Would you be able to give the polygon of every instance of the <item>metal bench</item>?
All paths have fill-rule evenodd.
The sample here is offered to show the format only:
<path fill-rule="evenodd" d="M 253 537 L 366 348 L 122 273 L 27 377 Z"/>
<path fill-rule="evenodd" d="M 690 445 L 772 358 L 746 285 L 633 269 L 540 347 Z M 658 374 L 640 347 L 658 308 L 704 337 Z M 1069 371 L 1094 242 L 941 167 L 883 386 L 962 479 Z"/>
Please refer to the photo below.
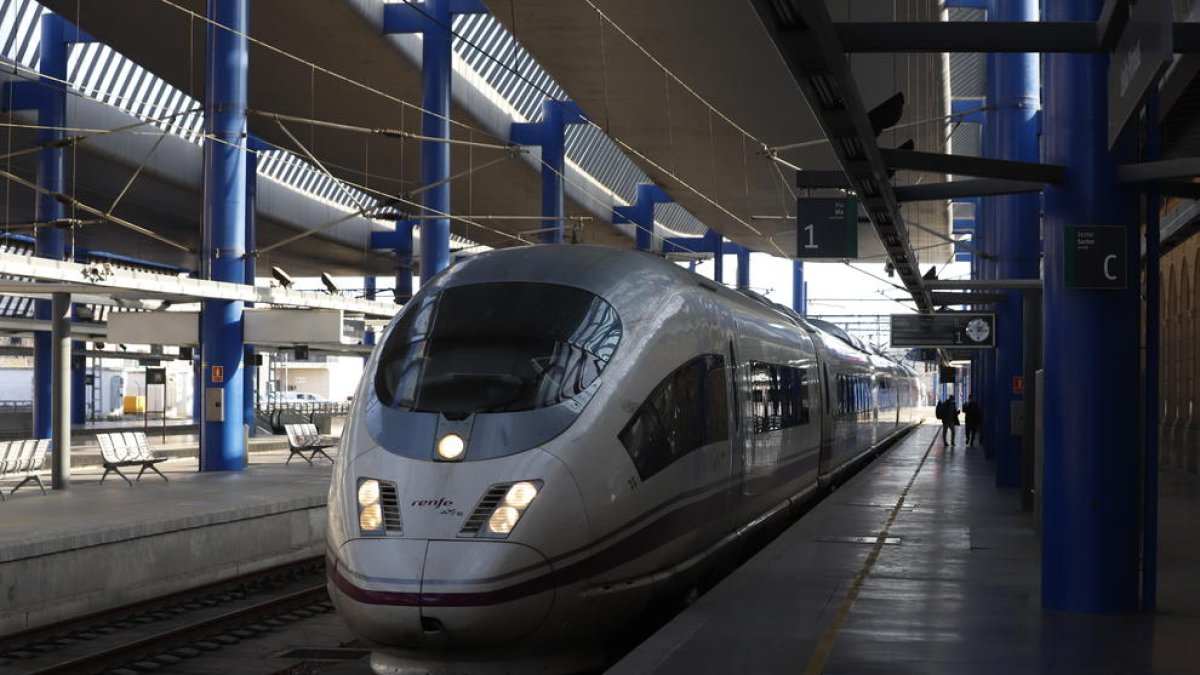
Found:
<path fill-rule="evenodd" d="M 49 439 L 34 440 L 0 441 L 0 478 L 23 476 L 22 480 L 12 488 L 10 494 L 16 492 L 19 488 L 32 481 L 40 488 L 43 495 L 46 491 L 39 474 L 42 469 L 50 443 Z M 0 489 L 0 501 L 6 500 L 2 489 Z"/>
<path fill-rule="evenodd" d="M 321 436 L 318 432 L 315 425 L 310 423 L 298 423 L 283 425 L 288 439 L 290 454 L 285 464 L 289 463 L 297 454 L 311 465 L 318 454 L 333 462 L 333 458 L 325 452 L 325 449 L 336 446 L 339 442 L 331 437 Z M 304 454 L 308 452 L 308 457 Z"/>
<path fill-rule="evenodd" d="M 106 471 L 99 482 L 103 483 L 110 471 L 115 473 L 132 487 L 132 482 L 120 471 L 120 467 L 141 466 L 136 480 L 139 480 L 147 469 L 157 473 L 165 482 L 170 480 L 154 465 L 160 462 L 166 461 L 168 457 L 160 457 L 153 454 L 144 432 L 116 432 L 118 433 L 97 434 L 96 438 L 100 447 L 102 463 Z"/>

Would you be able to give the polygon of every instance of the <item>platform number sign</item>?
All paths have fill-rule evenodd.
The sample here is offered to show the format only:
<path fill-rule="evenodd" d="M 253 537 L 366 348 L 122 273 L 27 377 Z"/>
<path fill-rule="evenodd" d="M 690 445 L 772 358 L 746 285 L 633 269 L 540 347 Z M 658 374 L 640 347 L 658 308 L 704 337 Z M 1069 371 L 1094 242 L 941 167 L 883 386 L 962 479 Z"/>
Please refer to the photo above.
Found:
<path fill-rule="evenodd" d="M 1127 288 L 1128 280 L 1127 229 L 1120 226 L 1076 226 L 1064 228 L 1065 284 L 1067 288 L 1082 289 L 1121 290 Z"/>
<path fill-rule="evenodd" d="M 803 197 L 797 201 L 797 258 L 809 260 L 840 260 L 858 257 L 858 245 L 857 200 L 852 198 L 815 198 Z"/>

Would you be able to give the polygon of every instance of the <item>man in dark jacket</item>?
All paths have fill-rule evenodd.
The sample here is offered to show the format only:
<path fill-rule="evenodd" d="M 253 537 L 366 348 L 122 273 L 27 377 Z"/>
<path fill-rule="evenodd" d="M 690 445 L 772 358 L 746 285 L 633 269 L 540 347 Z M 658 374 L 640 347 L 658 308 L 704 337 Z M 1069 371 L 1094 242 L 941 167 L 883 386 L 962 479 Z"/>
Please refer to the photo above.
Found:
<path fill-rule="evenodd" d="M 973 445 L 977 433 L 982 423 L 982 412 L 981 408 L 972 395 L 964 406 L 963 411 L 965 415 L 965 443 L 968 445 Z"/>
<path fill-rule="evenodd" d="M 947 397 L 946 401 L 940 404 L 940 413 L 938 416 L 942 423 L 942 436 L 943 444 L 952 447 L 955 443 L 956 428 L 959 424 L 958 415 L 960 411 L 957 408 L 953 397 Z M 949 443 L 946 442 L 947 431 L 949 431 L 950 439 Z"/>

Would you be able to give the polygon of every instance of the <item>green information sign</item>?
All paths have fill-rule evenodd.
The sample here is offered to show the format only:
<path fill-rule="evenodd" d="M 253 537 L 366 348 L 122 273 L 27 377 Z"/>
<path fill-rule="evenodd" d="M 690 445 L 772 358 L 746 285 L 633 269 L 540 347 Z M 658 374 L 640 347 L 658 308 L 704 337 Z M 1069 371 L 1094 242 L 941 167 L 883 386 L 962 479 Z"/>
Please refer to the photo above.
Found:
<path fill-rule="evenodd" d="M 797 204 L 797 259 L 810 260 L 837 260 L 852 259 L 858 256 L 857 198 L 799 198 Z"/>
<path fill-rule="evenodd" d="M 1127 228 L 1120 226 L 1070 226 L 1064 228 L 1065 284 L 1066 288 L 1081 289 L 1120 290 L 1127 288 L 1128 282 Z"/>

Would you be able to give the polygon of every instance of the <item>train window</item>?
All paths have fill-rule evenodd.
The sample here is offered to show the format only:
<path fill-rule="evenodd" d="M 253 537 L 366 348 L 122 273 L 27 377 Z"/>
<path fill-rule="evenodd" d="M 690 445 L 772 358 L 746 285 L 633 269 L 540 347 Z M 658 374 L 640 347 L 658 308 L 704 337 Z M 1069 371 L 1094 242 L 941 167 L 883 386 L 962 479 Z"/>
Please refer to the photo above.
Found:
<path fill-rule="evenodd" d="M 596 380 L 617 348 L 622 332 L 620 320 L 612 306 L 594 294 L 572 287 L 534 283 L 495 283 L 453 287 L 420 299 L 420 304 L 405 312 L 381 351 L 375 382 L 377 396 L 389 406 L 418 411 L 458 414 L 522 411 L 552 406 L 577 396 Z"/>
<path fill-rule="evenodd" d="M 656 386 L 618 436 L 634 463 L 642 479 L 648 478 L 683 456 L 702 446 L 728 439 L 728 423 L 727 372 L 723 356 L 707 355 L 692 360 L 677 369 Z"/>
<path fill-rule="evenodd" d="M 754 433 L 759 434 L 809 423 L 810 419 L 807 380 L 807 374 L 804 369 L 753 362 L 751 366 L 751 386 L 753 406 Z"/>

